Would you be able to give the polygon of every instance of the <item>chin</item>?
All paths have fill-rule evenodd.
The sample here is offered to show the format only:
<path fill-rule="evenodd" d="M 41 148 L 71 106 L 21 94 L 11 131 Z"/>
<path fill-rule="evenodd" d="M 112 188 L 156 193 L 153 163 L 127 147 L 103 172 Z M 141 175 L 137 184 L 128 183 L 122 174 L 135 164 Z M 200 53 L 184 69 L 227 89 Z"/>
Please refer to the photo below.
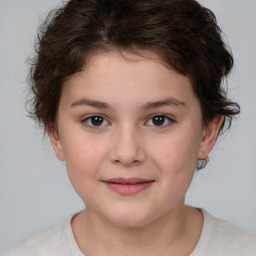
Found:
<path fill-rule="evenodd" d="M 114 224 L 121 227 L 141 227 L 146 225 L 153 221 L 153 219 L 148 216 L 148 214 L 137 211 L 133 212 L 133 211 L 126 210 L 128 211 L 124 212 L 117 211 L 109 217 L 109 220 Z"/>

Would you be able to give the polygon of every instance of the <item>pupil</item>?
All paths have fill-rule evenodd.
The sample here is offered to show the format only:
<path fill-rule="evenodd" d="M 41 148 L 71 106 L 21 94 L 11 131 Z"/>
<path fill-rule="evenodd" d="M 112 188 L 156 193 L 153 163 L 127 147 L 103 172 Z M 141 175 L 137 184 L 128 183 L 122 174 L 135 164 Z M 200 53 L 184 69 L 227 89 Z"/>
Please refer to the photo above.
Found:
<path fill-rule="evenodd" d="M 103 118 L 98 116 L 92 117 L 92 120 L 91 121 L 93 125 L 98 126 L 102 124 L 103 120 Z"/>
<path fill-rule="evenodd" d="M 154 125 L 162 125 L 163 124 L 165 119 L 164 116 L 157 116 L 153 118 L 153 121 Z"/>

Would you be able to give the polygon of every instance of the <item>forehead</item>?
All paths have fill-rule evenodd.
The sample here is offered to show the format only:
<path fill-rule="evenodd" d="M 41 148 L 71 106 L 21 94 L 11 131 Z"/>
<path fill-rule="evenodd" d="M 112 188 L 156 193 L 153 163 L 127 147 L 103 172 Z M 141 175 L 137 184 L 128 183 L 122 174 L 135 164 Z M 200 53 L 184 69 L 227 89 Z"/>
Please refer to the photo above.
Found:
<path fill-rule="evenodd" d="M 168 97 L 175 97 L 181 101 L 191 101 L 194 95 L 189 78 L 175 71 L 167 66 L 156 53 L 146 51 L 141 51 L 136 53 L 125 51 L 101 51 L 93 54 L 88 58 L 82 71 L 75 74 L 64 83 L 63 97 L 65 94 L 71 100 L 76 100 L 83 96 L 96 98 L 102 101 L 112 101 L 112 103 L 118 102 L 124 104 L 128 99 L 133 100 L 133 103 L 151 101 L 155 98 L 156 100 Z"/>

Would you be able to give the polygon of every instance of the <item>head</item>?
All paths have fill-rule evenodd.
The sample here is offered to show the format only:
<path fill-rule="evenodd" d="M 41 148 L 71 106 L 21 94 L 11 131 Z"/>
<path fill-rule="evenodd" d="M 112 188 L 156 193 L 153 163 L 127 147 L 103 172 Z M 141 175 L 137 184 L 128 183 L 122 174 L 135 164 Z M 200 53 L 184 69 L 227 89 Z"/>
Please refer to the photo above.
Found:
<path fill-rule="evenodd" d="M 63 7 L 50 13 L 44 24 L 40 28 L 36 55 L 31 69 L 32 107 L 32 114 L 48 133 L 58 158 L 66 161 L 72 183 L 83 200 L 100 212 L 124 225 L 133 225 L 142 224 L 165 213 L 181 201 L 191 181 L 196 164 L 198 169 L 204 167 L 207 162 L 207 155 L 213 146 L 217 137 L 226 127 L 230 127 L 233 116 L 239 113 L 239 106 L 227 98 L 222 83 L 223 79 L 229 74 L 233 64 L 233 58 L 222 38 L 221 31 L 212 12 L 193 0 L 127 0 L 122 1 L 110 0 L 71 0 Z M 109 197 L 111 207 L 106 206 L 108 192 L 101 184 L 106 179 L 116 177 L 122 172 L 123 176 L 130 177 L 128 170 L 138 171 L 140 177 L 153 180 L 155 185 L 147 193 L 151 195 L 143 199 L 144 205 L 140 203 L 141 198 L 136 196 L 134 201 L 129 201 L 129 197 Z M 85 114 L 88 110 L 88 105 L 97 109 L 102 115 L 93 119 Z M 149 117 L 156 109 L 162 112 L 174 113 L 174 119 L 164 115 Z M 79 109 L 80 104 L 87 107 L 82 110 L 71 111 L 72 107 Z M 97 102 L 83 99 L 88 97 L 96 97 Z M 100 125 L 98 130 L 92 130 L 92 121 L 96 126 Z M 168 106 L 172 105 L 172 110 L 164 108 Z M 155 129 L 159 124 L 165 127 Z M 165 100 L 173 96 L 170 102 Z M 149 105 L 152 111 L 147 113 Z M 127 217 L 127 205 L 130 209 Z M 78 99 L 81 94 L 85 98 Z"/>
<path fill-rule="evenodd" d="M 140 56 L 143 50 L 151 51 L 160 57 L 167 66 L 190 79 L 194 92 L 200 103 L 202 115 L 202 121 L 205 126 L 211 122 L 215 116 L 220 115 L 224 117 L 219 133 L 223 131 L 224 127 L 230 127 L 233 116 L 239 113 L 239 106 L 227 99 L 222 83 L 223 79 L 229 74 L 233 64 L 232 56 L 222 39 L 221 31 L 216 22 L 215 16 L 210 10 L 203 7 L 197 2 L 193 0 L 177 0 L 161 1 L 157 0 L 145 1 L 116 1 L 112 0 L 86 1 L 71 0 L 63 7 L 50 13 L 44 24 L 40 28 L 37 48 L 37 54 L 31 69 L 31 87 L 34 94 L 32 101 L 32 115 L 45 127 L 57 130 L 58 126 L 56 116 L 64 82 L 74 74 L 82 70 L 91 55 L 99 51 L 132 51 Z M 204 167 L 207 161 L 201 161 L 198 168 Z"/>

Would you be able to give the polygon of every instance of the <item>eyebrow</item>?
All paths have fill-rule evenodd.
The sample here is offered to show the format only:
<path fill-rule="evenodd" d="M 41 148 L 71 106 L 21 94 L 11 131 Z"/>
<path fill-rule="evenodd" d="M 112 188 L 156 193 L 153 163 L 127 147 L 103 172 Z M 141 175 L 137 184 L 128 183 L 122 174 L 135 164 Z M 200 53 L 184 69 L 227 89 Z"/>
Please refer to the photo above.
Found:
<path fill-rule="evenodd" d="M 81 99 L 72 103 L 70 106 L 71 107 L 84 105 L 88 105 L 94 107 L 94 108 L 103 109 L 109 109 L 111 108 L 109 104 L 102 102 L 88 99 L 84 98 L 82 99 Z"/>
<path fill-rule="evenodd" d="M 142 107 L 141 105 L 141 109 L 148 110 L 161 107 L 166 106 L 176 106 L 174 107 L 183 106 L 185 107 L 186 105 L 185 103 L 175 98 L 166 98 L 166 99 L 159 101 L 153 102 L 149 102 L 145 104 Z"/>
<path fill-rule="evenodd" d="M 167 98 L 162 100 L 153 102 L 148 102 L 141 106 L 140 105 L 140 110 L 148 110 L 165 106 L 176 106 L 174 107 L 184 106 L 185 108 L 186 104 L 185 103 L 175 98 Z M 74 102 L 70 105 L 70 107 L 86 105 L 91 106 L 98 109 L 111 109 L 111 106 L 108 104 L 104 102 L 92 100 L 90 99 L 84 98 Z"/>

